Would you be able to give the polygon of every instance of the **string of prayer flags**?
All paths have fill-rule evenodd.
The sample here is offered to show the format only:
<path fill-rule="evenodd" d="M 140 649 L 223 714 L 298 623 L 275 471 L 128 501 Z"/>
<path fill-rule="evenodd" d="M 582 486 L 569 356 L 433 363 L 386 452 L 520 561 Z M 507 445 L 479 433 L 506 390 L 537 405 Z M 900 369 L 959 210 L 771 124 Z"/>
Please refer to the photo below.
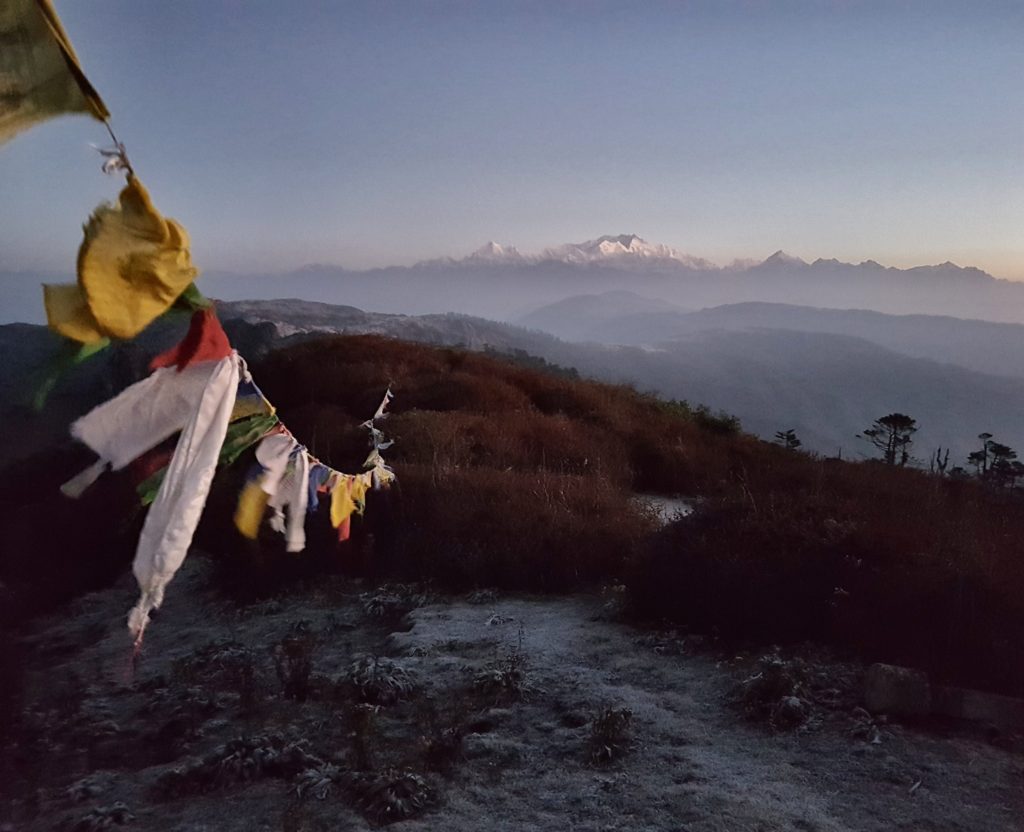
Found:
<path fill-rule="evenodd" d="M 240 401 L 245 385 L 241 384 L 235 403 L 235 407 L 218 460 L 218 466 L 232 465 L 244 451 L 254 445 L 277 425 L 279 420 L 274 413 L 255 413 L 236 419 Z M 136 488 L 142 505 L 146 506 L 152 503 L 166 473 L 166 465 L 149 474 Z"/>
<path fill-rule="evenodd" d="M 233 351 L 227 356 L 158 367 L 147 377 L 86 414 L 72 425 L 72 435 L 96 452 L 98 460 L 62 487 L 67 496 L 80 496 L 108 467 L 118 470 L 152 452 L 173 435 L 180 434 L 169 464 L 149 476 L 139 487 L 144 503 L 151 503 L 132 566 L 140 588 L 140 599 L 129 615 L 129 628 L 139 646 L 152 610 L 161 605 L 166 587 L 183 563 L 202 512 L 218 465 L 232 463 L 245 448 L 257 445 L 254 472 L 243 489 L 235 515 L 235 524 L 246 537 L 256 538 L 269 509 L 271 527 L 285 535 L 287 551 L 300 552 L 305 546 L 305 520 L 322 487 L 331 492 L 331 521 L 341 541 L 348 539 L 352 514 L 363 514 L 368 489 L 388 485 L 395 476 L 374 446 L 360 475 L 339 473 L 311 455 L 280 422 L 273 407 L 258 388 L 238 354 Z M 193 319 L 190 344 L 196 344 L 195 331 L 209 328 L 211 311 Z M 196 356 L 184 343 L 170 353 L 176 356 Z"/>
<path fill-rule="evenodd" d="M 5 143 L 19 133 L 45 120 L 64 114 L 86 113 L 104 122 L 110 116 L 103 101 L 85 76 L 69 39 L 50 0 L 5 0 L 0 5 L 0 90 L 0 145 Z"/>
<path fill-rule="evenodd" d="M 101 204 L 89 217 L 78 253 L 75 284 L 44 285 L 43 299 L 49 326 L 69 341 L 50 369 L 36 400 L 38 407 L 63 371 L 108 346 L 111 339 L 133 339 L 156 319 L 178 308 L 193 313 L 188 332 L 179 344 L 152 359 L 151 374 L 74 422 L 70 433 L 94 451 L 98 459 L 61 487 L 67 496 L 78 497 L 107 470 L 132 465 L 145 480 L 137 487 L 143 503 L 149 505 L 132 566 L 141 593 L 127 620 L 138 651 L 152 611 L 161 606 L 166 588 L 186 558 L 218 465 L 233 463 L 244 450 L 257 444 L 255 470 L 240 498 L 235 520 L 243 534 L 255 538 L 269 508 L 271 527 L 285 535 L 288 552 L 299 552 L 305 547 L 305 521 L 323 491 L 331 491 L 331 519 L 341 541 L 348 537 L 352 513 L 363 513 L 367 489 L 387 486 L 395 477 L 379 453 L 390 445 L 374 422 L 383 418 L 393 395 L 389 389 L 372 417 L 362 425 L 369 430 L 371 451 L 360 474 L 342 474 L 319 461 L 282 425 L 273 406 L 254 383 L 243 359 L 233 349 L 209 301 L 197 291 L 188 234 L 180 224 L 160 214 L 133 170 L 124 147 L 110 129 L 108 109 L 85 75 L 50 0 L 0 0 L 0 145 L 38 122 L 65 113 L 87 113 L 104 122 L 116 147 L 101 149 L 104 173 L 128 175 L 115 204 Z M 168 460 L 165 445 L 177 434 L 177 441 Z"/>
<path fill-rule="evenodd" d="M 154 320 L 168 310 L 193 282 L 199 272 L 191 262 L 188 233 L 176 221 L 163 217 L 154 207 L 148 193 L 137 177 L 130 175 L 116 205 L 103 204 L 95 210 L 84 228 L 84 238 L 79 250 L 77 264 L 78 284 L 44 285 L 44 299 L 49 326 L 66 337 L 88 344 L 110 337 L 125 339 L 134 338 Z"/>

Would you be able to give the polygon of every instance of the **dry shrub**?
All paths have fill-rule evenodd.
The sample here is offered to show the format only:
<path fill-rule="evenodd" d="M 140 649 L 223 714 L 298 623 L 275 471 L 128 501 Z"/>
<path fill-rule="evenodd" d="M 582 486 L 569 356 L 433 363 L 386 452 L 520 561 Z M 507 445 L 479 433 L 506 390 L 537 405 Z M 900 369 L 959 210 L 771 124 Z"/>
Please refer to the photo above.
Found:
<path fill-rule="evenodd" d="M 589 759 L 595 763 L 607 763 L 618 759 L 629 751 L 632 741 L 632 711 L 627 708 L 616 708 L 608 705 L 598 713 L 591 722 L 591 731 L 588 741 Z"/>
<path fill-rule="evenodd" d="M 852 464 L 782 452 L 765 446 L 761 453 L 746 460 L 722 495 L 708 501 L 702 511 L 667 528 L 652 544 L 629 581 L 637 613 L 715 631 L 731 639 L 769 643 L 809 639 L 850 648 L 863 658 L 917 666 L 929 671 L 939 680 L 1024 694 L 1024 603 L 1018 590 L 1024 583 L 1024 567 L 1015 550 L 1024 533 L 1024 502 L 992 494 L 974 483 L 952 481 L 872 463 Z"/>
<path fill-rule="evenodd" d="M 307 622 L 301 621 L 292 624 L 287 635 L 271 649 L 276 672 L 282 687 L 282 693 L 287 698 L 302 702 L 309 698 L 314 688 L 312 676 L 313 666 L 313 658 L 316 648 L 316 639 Z"/>
<path fill-rule="evenodd" d="M 397 415 L 386 427 L 398 440 L 391 457 L 398 466 L 404 463 L 436 463 L 451 467 L 488 467 L 498 469 L 541 470 L 579 474 L 596 473 L 628 485 L 632 477 L 628 451 L 619 439 L 590 424 L 576 422 L 561 414 L 547 415 L 533 411 L 510 412 L 499 417 L 478 413 L 441 413 L 426 411 L 415 411 Z"/>
<path fill-rule="evenodd" d="M 390 768 L 380 772 L 360 772 L 346 773 L 342 779 L 357 808 L 371 820 L 380 826 L 420 815 L 436 801 L 436 795 L 426 779 L 413 771 Z"/>
<path fill-rule="evenodd" d="M 417 577 L 434 579 L 451 588 L 486 586 L 539 591 L 563 591 L 624 572 L 638 539 L 648 530 L 649 520 L 608 479 L 592 476 L 471 468 L 446 471 L 427 466 L 403 467 L 402 482 L 404 503 L 400 538 L 397 544 L 402 563 Z"/>
<path fill-rule="evenodd" d="M 437 411 L 441 412 L 467 410 L 489 413 L 504 412 L 530 409 L 530 401 L 524 393 L 511 384 L 492 377 L 474 375 L 465 371 L 454 371 L 436 379 L 432 385 L 415 388 L 404 396 L 406 406 L 410 408 Z"/>
<path fill-rule="evenodd" d="M 710 441 L 713 447 L 707 458 L 717 457 L 735 432 L 735 426 L 724 432 L 716 418 L 680 403 L 671 405 L 628 388 L 549 374 L 476 353 L 415 345 L 377 336 L 340 336 L 298 344 L 271 354 L 256 370 L 264 388 L 293 430 L 301 430 L 316 452 L 342 464 L 334 454 L 345 455 L 344 463 L 357 464 L 352 426 L 373 411 L 388 384 L 397 392 L 387 430 L 398 439 L 391 458 L 406 463 L 435 464 L 598 473 L 629 483 L 635 489 L 684 489 L 701 478 L 705 459 L 696 458 L 689 468 L 685 460 Z"/>
<path fill-rule="evenodd" d="M 479 670 L 473 677 L 473 690 L 496 704 L 528 700 L 541 690 L 531 683 L 527 669 L 528 659 L 522 647 L 523 633 L 520 627 L 518 642 L 516 646 L 507 650 L 503 656 Z"/>
<path fill-rule="evenodd" d="M 417 690 L 416 680 L 411 673 L 398 663 L 390 659 L 373 656 L 364 656 L 352 663 L 343 681 L 343 685 L 351 688 L 362 702 L 373 705 L 390 705 L 412 696 Z"/>

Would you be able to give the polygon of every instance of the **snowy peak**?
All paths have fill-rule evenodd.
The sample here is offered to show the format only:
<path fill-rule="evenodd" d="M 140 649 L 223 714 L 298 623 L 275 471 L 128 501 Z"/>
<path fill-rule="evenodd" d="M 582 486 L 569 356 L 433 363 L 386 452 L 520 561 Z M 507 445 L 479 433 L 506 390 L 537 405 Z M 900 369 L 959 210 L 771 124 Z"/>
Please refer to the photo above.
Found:
<path fill-rule="evenodd" d="M 660 262 L 666 265 L 681 266 L 692 268 L 716 268 L 709 262 L 661 244 L 652 244 L 634 234 L 608 235 L 580 243 L 571 243 L 555 248 L 548 249 L 541 255 L 541 259 L 576 264 L 604 264 L 623 266 L 639 263 L 649 267 L 654 262 Z"/>
<path fill-rule="evenodd" d="M 768 266 L 808 266 L 807 262 L 800 258 L 788 254 L 780 249 L 765 260 L 761 265 Z"/>
<path fill-rule="evenodd" d="M 498 263 L 521 262 L 525 259 L 515 246 L 504 246 L 494 241 L 490 241 L 466 257 L 466 261 L 477 263 Z"/>
<path fill-rule="evenodd" d="M 571 243 L 547 249 L 537 254 L 524 255 L 516 247 L 490 241 L 462 259 L 444 258 L 422 262 L 416 265 L 429 267 L 466 266 L 537 265 L 543 263 L 558 263 L 574 265 L 604 265 L 615 268 L 674 269 L 717 270 L 717 266 L 709 261 L 694 257 L 665 245 L 650 243 L 635 234 L 605 236 L 579 243 Z"/>

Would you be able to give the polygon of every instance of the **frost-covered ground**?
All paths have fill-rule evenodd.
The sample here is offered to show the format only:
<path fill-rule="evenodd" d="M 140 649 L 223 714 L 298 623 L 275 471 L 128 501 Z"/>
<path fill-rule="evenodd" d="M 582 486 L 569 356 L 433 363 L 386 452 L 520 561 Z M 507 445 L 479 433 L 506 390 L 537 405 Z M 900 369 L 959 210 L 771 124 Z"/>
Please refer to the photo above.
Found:
<path fill-rule="evenodd" d="M 871 718 L 856 705 L 858 670 L 805 656 L 768 664 L 798 686 L 782 692 L 740 684 L 766 665 L 715 651 L 697 636 L 640 631 L 612 620 L 608 597 L 526 598 L 481 593 L 459 598 L 423 598 L 407 587 L 383 592 L 333 578 L 242 608 L 213 591 L 206 562 L 193 557 L 174 584 L 134 672 L 122 617 L 134 600 L 131 581 L 78 600 L 68 612 L 38 623 L 25 638 L 29 663 L 16 743 L 7 749 L 1 829 L 290 830 L 366 829 L 394 819 L 394 829 L 507 830 L 918 830 L 1018 830 L 1024 828 L 1024 763 L 1019 738 L 951 724 L 910 727 Z M 745 709 L 736 704 L 737 685 L 748 692 Z"/>

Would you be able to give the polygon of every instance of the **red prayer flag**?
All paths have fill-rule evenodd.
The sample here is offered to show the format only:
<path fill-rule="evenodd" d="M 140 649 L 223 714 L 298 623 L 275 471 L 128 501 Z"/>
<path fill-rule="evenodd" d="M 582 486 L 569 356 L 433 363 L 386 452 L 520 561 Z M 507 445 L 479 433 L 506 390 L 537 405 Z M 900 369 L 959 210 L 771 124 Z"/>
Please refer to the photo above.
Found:
<path fill-rule="evenodd" d="M 232 347 L 212 307 L 198 310 L 193 314 L 188 333 L 177 345 L 155 357 L 149 364 L 151 370 L 166 367 L 176 366 L 179 372 L 191 365 L 199 362 L 223 359 L 231 354 Z"/>

